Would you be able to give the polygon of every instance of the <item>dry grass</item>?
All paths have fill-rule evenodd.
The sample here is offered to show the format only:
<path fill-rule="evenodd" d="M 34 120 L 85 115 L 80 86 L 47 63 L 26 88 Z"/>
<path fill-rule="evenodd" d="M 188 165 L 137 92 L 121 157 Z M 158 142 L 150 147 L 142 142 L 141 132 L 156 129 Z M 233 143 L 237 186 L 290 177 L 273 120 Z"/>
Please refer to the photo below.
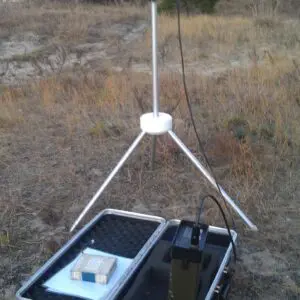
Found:
<path fill-rule="evenodd" d="M 195 16 L 193 17 L 182 17 L 182 32 L 184 43 L 186 61 L 192 63 L 204 61 L 211 61 L 212 63 L 221 65 L 228 62 L 239 60 L 241 65 L 251 62 L 257 62 L 275 56 L 275 58 L 286 57 L 287 54 L 296 56 L 299 52 L 300 40 L 300 24 L 297 20 L 288 22 L 284 19 L 264 17 L 248 18 L 237 16 L 230 17 L 222 16 Z M 159 28 L 159 43 L 161 55 L 164 62 L 173 63 L 178 60 L 178 55 L 174 50 L 177 44 L 177 20 L 169 16 L 165 15 L 160 17 Z M 149 31 L 146 37 L 146 44 L 144 48 L 149 47 L 151 43 L 151 32 Z"/>
<path fill-rule="evenodd" d="M 249 0 L 221 0 L 217 5 L 217 10 L 218 14 L 227 15 L 233 15 L 254 16 L 271 17 L 275 17 L 283 15 L 288 18 L 293 17 L 299 17 L 300 11 L 300 6 L 298 0 Z"/>
<path fill-rule="evenodd" d="M 2 4 L 0 10 L 0 23 L 1 29 L 0 33 L 2 37 L 6 37 L 15 33 L 19 34 L 26 31 L 32 31 L 40 35 L 45 38 L 58 42 L 66 42 L 70 43 L 82 40 L 86 38 L 89 27 L 99 22 L 106 23 L 108 26 L 118 20 L 125 19 L 129 17 L 136 18 L 146 15 L 143 9 L 131 6 L 125 5 L 122 8 L 98 5 L 98 6 L 86 4 L 62 4 L 58 2 L 39 1 L 42 3 L 34 3 L 28 4 L 25 0 L 24 4 L 19 4 L 16 6 L 9 4 Z"/>
<path fill-rule="evenodd" d="M 232 175 L 238 178 L 245 178 L 247 182 L 261 178 L 257 174 L 264 172 L 264 164 L 257 169 L 256 158 L 264 159 L 264 151 L 268 153 L 269 147 L 276 147 L 277 155 L 283 157 L 297 151 L 300 146 L 299 131 L 300 110 L 297 100 L 300 96 L 300 91 L 297 84 L 300 78 L 299 65 L 294 61 L 286 61 L 282 64 L 255 66 L 246 70 L 237 69 L 224 75 L 220 78 L 208 78 L 204 76 L 191 76 L 188 81 L 198 126 L 202 133 L 204 141 L 208 141 L 212 156 L 221 163 L 227 160 L 230 165 Z M 137 120 L 141 110 L 148 110 L 151 105 L 151 88 L 148 83 L 148 78 L 134 73 L 91 73 L 81 74 L 64 74 L 60 76 L 55 76 L 39 81 L 23 88 L 5 89 L 0 98 L 2 109 L 2 129 L 7 129 L 6 124 L 17 125 L 26 113 L 24 109 L 25 103 L 32 103 L 42 114 L 54 119 L 58 118 L 70 134 L 75 134 L 80 129 L 84 134 L 105 138 L 118 135 L 131 128 L 137 130 L 138 125 Z M 178 101 L 182 101 L 175 113 L 176 118 L 185 119 L 187 115 L 187 110 L 183 100 L 182 88 L 178 76 L 170 74 L 162 77 L 161 95 L 163 110 L 170 111 Z M 194 140 L 189 124 L 187 141 Z M 210 144 L 209 137 L 215 135 L 214 142 Z M 223 149 L 227 141 L 229 148 Z M 28 94 L 32 100 L 25 100 Z M 178 84 L 178 88 L 174 90 L 173 86 Z"/>
<path fill-rule="evenodd" d="M 211 16 L 207 15 L 202 16 L 184 17 L 181 18 L 182 22 L 182 33 L 185 38 L 201 40 L 213 40 L 222 44 L 227 43 L 235 46 L 240 37 L 242 32 L 247 36 L 249 30 L 253 25 L 253 20 L 237 16 L 232 18 Z M 163 40 L 167 35 L 177 35 L 177 20 L 174 18 L 167 15 L 162 15 L 159 19 L 160 36 Z"/>
<path fill-rule="evenodd" d="M 297 297 L 299 279 L 296 274 L 299 244 L 298 199 L 300 193 L 298 183 L 299 174 L 300 126 L 300 64 L 296 57 L 299 52 L 299 21 L 288 22 L 280 18 L 267 19 L 215 16 L 183 18 L 183 35 L 188 61 L 215 67 L 223 66 L 219 72 L 204 74 L 188 68 L 187 80 L 198 129 L 219 180 L 253 218 L 262 231 L 256 235 L 247 234 L 241 236 L 241 255 L 267 249 L 288 260 L 288 267 L 279 274 L 265 277 L 251 270 L 252 266 L 243 263 L 239 268 L 232 299 L 267 298 L 271 289 L 277 298 Z M 151 87 L 149 74 L 135 72 L 134 68 L 119 73 L 105 67 L 100 70 L 82 68 L 66 70 L 19 85 L 0 87 L 0 209 L 1 213 L 0 234 L 1 273 L 4 280 L 0 282 L 0 296 L 6 297 L 10 292 L 5 287 L 9 286 L 12 291 L 67 239 L 70 224 L 92 194 L 139 130 L 138 118 L 141 112 L 151 110 Z M 166 217 L 193 217 L 194 209 L 198 204 L 199 193 L 211 192 L 209 187 L 168 139 L 160 139 L 158 148 L 157 167 L 154 172 L 149 170 L 150 146 L 147 140 L 120 174 L 118 180 L 104 196 L 94 210 L 110 207 L 162 214 Z M 60 42 L 65 41 L 76 44 L 90 38 L 90 26 L 108 21 L 107 29 L 114 22 L 131 21 L 145 12 L 136 8 L 122 8 L 50 5 L 26 7 L 12 18 L 0 18 L 1 29 L 8 34 L 30 30 L 49 35 L 49 39 Z M 164 70 L 161 75 L 161 102 L 163 111 L 171 111 L 180 102 L 173 114 L 177 121 L 175 130 L 195 154 L 199 155 L 185 104 L 180 73 Z M 160 50 L 165 52 L 165 65 L 171 65 L 179 59 L 174 51 L 176 39 L 176 20 L 167 16 L 160 16 Z M 128 53 L 121 57 L 125 62 L 129 54 L 143 61 L 149 51 L 149 33 L 128 46 Z M 205 216 L 207 221 L 220 224 L 220 217 L 212 205 L 207 204 Z M 236 53 L 241 64 L 234 67 L 221 63 L 231 59 Z M 213 53 L 220 57 L 211 61 Z M 240 232 L 244 228 L 238 220 Z M 248 60 L 244 62 L 245 52 Z"/>

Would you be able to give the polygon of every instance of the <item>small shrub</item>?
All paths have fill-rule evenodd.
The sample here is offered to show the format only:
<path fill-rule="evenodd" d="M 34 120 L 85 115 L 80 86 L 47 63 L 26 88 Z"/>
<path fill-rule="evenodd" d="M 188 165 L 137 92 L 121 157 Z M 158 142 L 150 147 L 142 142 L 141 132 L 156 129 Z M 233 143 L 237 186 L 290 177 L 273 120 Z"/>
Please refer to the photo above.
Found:
<path fill-rule="evenodd" d="M 90 128 L 89 132 L 91 136 L 98 137 L 108 137 L 109 135 L 108 131 L 104 122 L 100 121 L 99 121 L 91 128 Z"/>
<path fill-rule="evenodd" d="M 0 248 L 3 247 L 5 247 L 9 245 L 10 243 L 10 239 L 9 234 L 6 230 L 2 230 L 2 232 L 0 232 Z"/>
<path fill-rule="evenodd" d="M 275 132 L 275 128 L 274 124 L 264 124 L 260 126 L 260 134 L 261 138 L 268 140 L 272 140 L 274 138 Z"/>
<path fill-rule="evenodd" d="M 239 140 L 241 140 L 245 138 L 249 133 L 250 130 L 248 122 L 242 118 L 238 117 L 235 117 L 228 120 L 227 125 L 227 127 L 229 130 L 234 136 L 236 138 Z"/>
<path fill-rule="evenodd" d="M 214 12 L 215 6 L 219 1 L 220 0 L 182 0 L 180 4 L 182 8 L 186 10 L 187 14 L 191 12 L 200 12 L 206 14 L 210 14 Z M 159 12 L 173 12 L 176 8 L 176 1 L 170 0 L 162 0 L 161 4 L 159 6 Z"/>
<path fill-rule="evenodd" d="M 254 179 L 255 177 L 255 156 L 251 145 L 251 141 L 247 138 L 243 141 L 238 141 L 233 134 L 226 131 L 221 131 L 210 139 L 206 145 L 208 154 L 212 163 L 219 166 L 229 166 L 229 170 L 232 175 L 236 177 L 240 177 L 247 178 L 247 180 Z"/>
<path fill-rule="evenodd" d="M 120 136 L 122 132 L 120 128 L 116 125 L 101 121 L 98 121 L 94 126 L 89 129 L 89 134 L 94 137 L 99 137 L 103 138 L 110 137 L 115 137 Z"/>

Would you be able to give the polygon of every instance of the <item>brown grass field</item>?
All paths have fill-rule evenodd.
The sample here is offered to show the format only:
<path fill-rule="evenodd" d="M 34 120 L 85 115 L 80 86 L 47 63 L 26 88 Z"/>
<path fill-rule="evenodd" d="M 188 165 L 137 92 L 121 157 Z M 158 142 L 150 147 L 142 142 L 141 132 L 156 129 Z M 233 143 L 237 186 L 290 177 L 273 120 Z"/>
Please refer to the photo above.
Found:
<path fill-rule="evenodd" d="M 113 7 L 90 4 L 62 4 L 33 1 L 0 5 L 0 299 L 14 299 L 15 290 L 70 238 L 68 231 L 72 223 L 106 177 L 139 131 L 139 117 L 142 112 L 151 110 L 151 39 L 149 9 L 132 6 Z M 238 252 L 240 260 L 237 265 L 230 299 L 300 299 L 300 184 L 300 6 L 297 1 L 263 1 L 221 0 L 214 15 L 182 17 L 182 30 L 189 92 L 199 133 L 218 180 L 260 228 L 257 233 L 249 232 L 237 216 Z M 154 171 L 150 168 L 151 142 L 149 137 L 141 145 L 99 200 L 85 222 L 102 209 L 109 207 L 159 215 L 168 218 L 193 218 L 199 196 L 213 190 L 169 140 L 160 137 Z M 162 14 L 159 18 L 159 35 L 161 110 L 170 112 L 179 103 L 174 112 L 175 130 L 194 153 L 201 159 L 185 102 L 181 78 L 176 18 Z M 223 226 L 222 219 L 215 207 L 207 203 L 205 207 L 205 220 L 210 224 Z"/>

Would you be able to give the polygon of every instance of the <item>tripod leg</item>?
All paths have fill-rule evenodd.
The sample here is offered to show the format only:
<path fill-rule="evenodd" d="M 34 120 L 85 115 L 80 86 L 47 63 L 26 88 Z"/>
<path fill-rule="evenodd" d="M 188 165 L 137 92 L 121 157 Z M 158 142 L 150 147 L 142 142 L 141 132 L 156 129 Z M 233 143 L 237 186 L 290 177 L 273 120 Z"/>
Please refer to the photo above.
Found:
<path fill-rule="evenodd" d="M 152 144 L 151 159 L 151 169 L 154 170 L 154 167 L 156 155 L 156 149 L 157 141 L 157 137 L 158 136 L 154 135 L 152 137 Z"/>
<path fill-rule="evenodd" d="M 208 171 L 198 160 L 184 144 L 176 135 L 172 130 L 168 132 L 172 138 L 181 149 L 202 174 L 206 177 L 216 190 L 218 190 L 218 186 L 215 180 Z M 252 223 L 249 219 L 244 213 L 235 203 L 219 184 L 219 186 L 220 190 L 223 196 L 226 201 L 235 211 L 251 229 L 251 230 L 256 231 L 258 230 L 256 225 Z"/>
<path fill-rule="evenodd" d="M 105 189 L 116 174 L 121 168 L 125 162 L 137 146 L 142 139 L 146 133 L 143 130 L 134 141 L 132 144 L 115 167 L 107 178 L 97 192 L 90 201 L 79 216 L 72 226 L 70 230 L 71 233 L 74 229 L 75 229 L 78 224 L 86 214 L 99 197 Z"/>

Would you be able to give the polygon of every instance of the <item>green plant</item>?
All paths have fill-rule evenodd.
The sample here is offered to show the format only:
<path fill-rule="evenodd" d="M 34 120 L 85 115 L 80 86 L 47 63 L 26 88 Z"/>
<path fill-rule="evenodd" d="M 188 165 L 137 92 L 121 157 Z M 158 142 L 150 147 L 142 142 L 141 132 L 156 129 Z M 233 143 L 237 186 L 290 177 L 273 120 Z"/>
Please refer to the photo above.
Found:
<path fill-rule="evenodd" d="M 90 128 L 89 132 L 91 136 L 100 137 L 107 137 L 108 135 L 108 133 L 105 122 L 101 121 L 99 121 L 91 128 Z"/>
<path fill-rule="evenodd" d="M 9 233 L 7 231 L 3 230 L 2 231 L 1 233 L 0 231 L 0 248 L 3 247 L 4 247 L 10 244 L 10 240 Z"/>
<path fill-rule="evenodd" d="M 261 138 L 268 140 L 272 140 L 274 138 L 275 132 L 275 124 L 271 123 L 264 123 L 266 124 L 262 124 L 259 129 L 260 129 L 259 133 L 260 133 Z"/>
<path fill-rule="evenodd" d="M 182 0 L 180 4 L 182 8 L 186 10 L 187 14 L 190 14 L 190 12 L 199 12 L 207 14 L 210 14 L 214 12 L 215 6 L 219 1 L 220 0 Z M 175 10 L 176 6 L 176 2 L 172 0 L 162 0 L 162 1 L 159 6 L 159 12 L 172 12 Z"/>
<path fill-rule="evenodd" d="M 250 130 L 249 125 L 249 124 L 246 120 L 241 117 L 240 117 L 237 116 L 232 118 L 227 121 L 227 128 L 228 128 L 231 133 L 232 131 L 233 136 L 239 140 L 241 140 L 245 138 L 248 134 Z"/>

